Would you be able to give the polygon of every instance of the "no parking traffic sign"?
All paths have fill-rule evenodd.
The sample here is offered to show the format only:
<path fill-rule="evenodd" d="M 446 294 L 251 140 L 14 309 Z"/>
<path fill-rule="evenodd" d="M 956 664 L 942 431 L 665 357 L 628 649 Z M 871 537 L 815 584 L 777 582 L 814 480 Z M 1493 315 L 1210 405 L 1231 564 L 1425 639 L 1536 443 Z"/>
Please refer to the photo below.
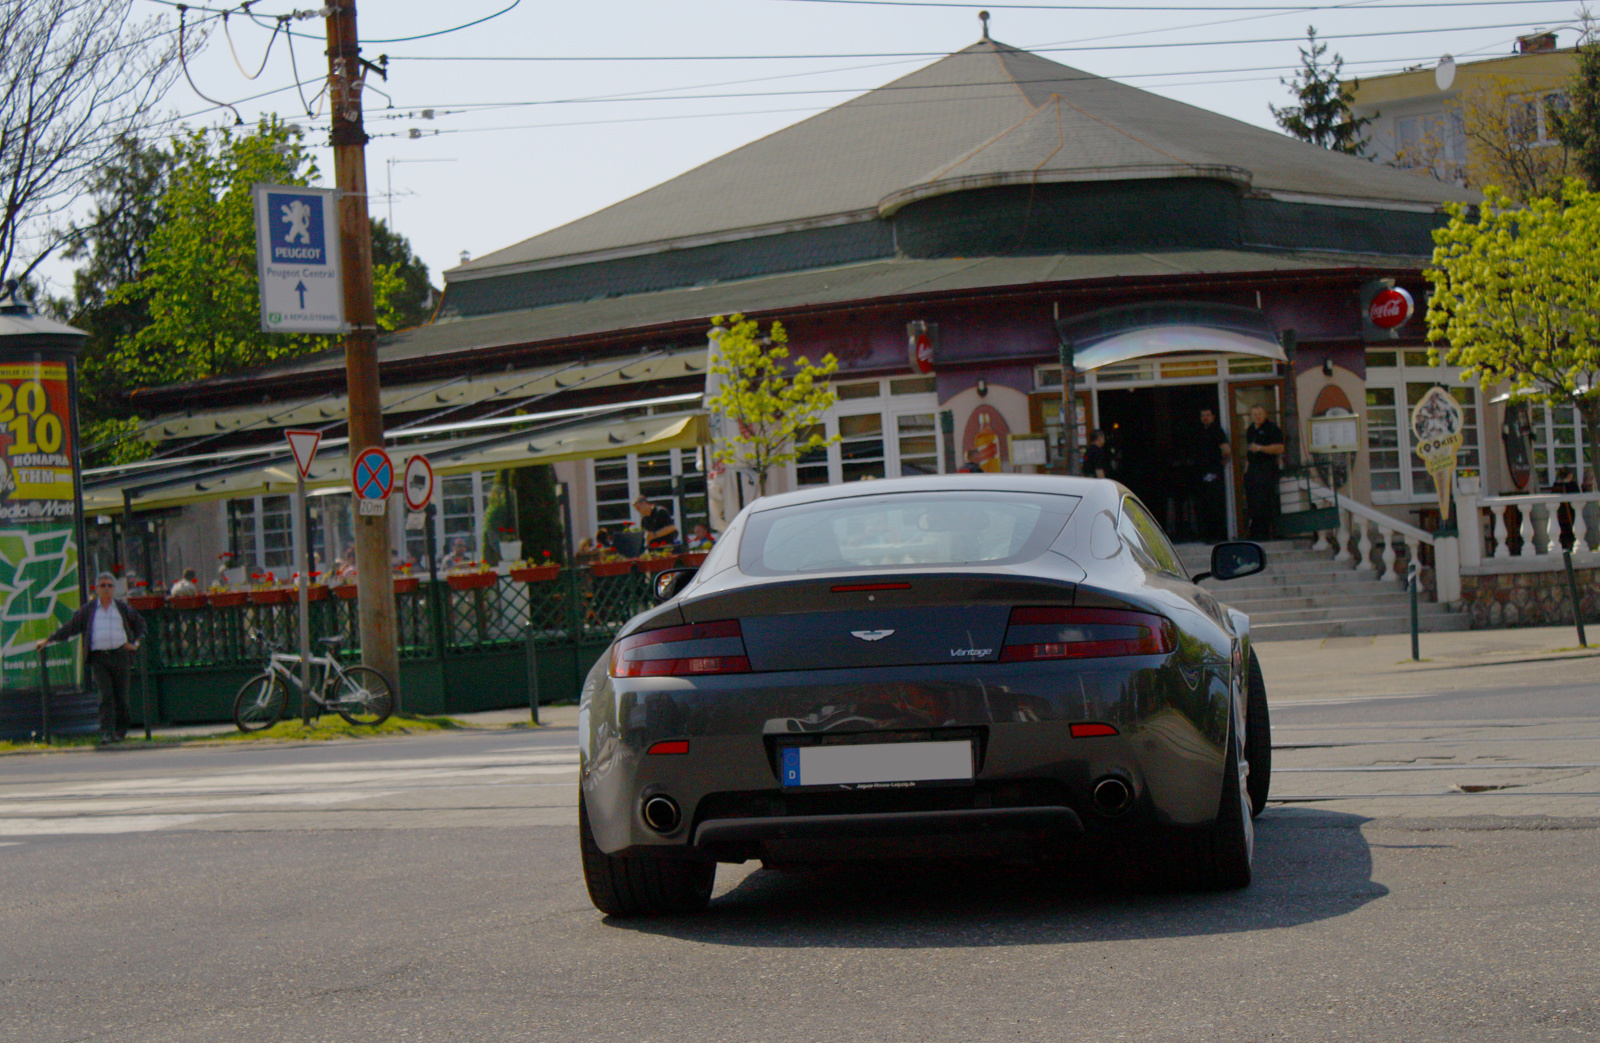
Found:
<path fill-rule="evenodd" d="M 422 512 L 428 505 L 434 490 L 435 479 L 431 464 L 425 456 L 418 454 L 408 458 L 405 469 L 404 493 L 408 509 L 413 512 Z"/>
<path fill-rule="evenodd" d="M 365 515 L 383 515 L 387 499 L 392 492 L 395 474 L 392 460 L 383 448 L 374 446 L 364 449 L 357 455 L 352 468 L 352 485 L 359 504 L 359 513 Z"/>

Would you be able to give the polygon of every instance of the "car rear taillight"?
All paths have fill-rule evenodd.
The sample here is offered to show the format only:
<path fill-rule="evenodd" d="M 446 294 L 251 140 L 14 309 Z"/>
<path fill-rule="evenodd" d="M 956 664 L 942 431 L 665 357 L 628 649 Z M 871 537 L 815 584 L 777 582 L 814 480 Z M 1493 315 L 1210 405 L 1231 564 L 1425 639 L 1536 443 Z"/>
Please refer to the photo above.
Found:
<path fill-rule="evenodd" d="M 1000 658 L 1001 662 L 1125 656 L 1170 653 L 1176 648 L 1176 628 L 1170 620 L 1155 614 L 1115 609 L 1052 607 L 1020 607 L 1012 609 Z"/>
<path fill-rule="evenodd" d="M 634 634 L 618 642 L 614 647 L 609 673 L 614 677 L 704 675 L 750 672 L 738 620 L 724 620 L 650 630 Z"/>

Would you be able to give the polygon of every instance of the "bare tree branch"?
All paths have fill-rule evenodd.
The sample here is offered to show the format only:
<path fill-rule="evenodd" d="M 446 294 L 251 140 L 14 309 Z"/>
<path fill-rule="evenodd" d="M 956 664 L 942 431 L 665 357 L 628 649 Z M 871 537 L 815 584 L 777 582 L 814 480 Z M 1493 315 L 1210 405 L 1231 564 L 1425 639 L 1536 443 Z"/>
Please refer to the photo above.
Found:
<path fill-rule="evenodd" d="M 30 273 L 68 238 L 62 217 L 88 190 L 94 172 L 115 154 L 123 137 L 138 134 L 153 122 L 157 106 L 179 71 L 176 35 L 158 19 L 136 23 L 129 0 L 0 0 L 0 165 L 0 277 Z M 192 54 L 197 35 L 192 29 L 187 40 Z"/>

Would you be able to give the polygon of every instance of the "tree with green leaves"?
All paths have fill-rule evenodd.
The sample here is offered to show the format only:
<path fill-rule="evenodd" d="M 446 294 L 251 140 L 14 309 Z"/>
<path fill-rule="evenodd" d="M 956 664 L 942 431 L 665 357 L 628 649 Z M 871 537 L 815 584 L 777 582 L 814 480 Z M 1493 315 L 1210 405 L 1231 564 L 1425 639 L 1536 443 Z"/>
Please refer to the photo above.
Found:
<path fill-rule="evenodd" d="M 1584 423 L 1590 466 L 1600 473 L 1600 198 L 1575 179 L 1568 180 L 1560 196 L 1535 198 L 1520 206 L 1498 187 L 1490 186 L 1480 209 L 1448 203 L 1449 225 L 1436 231 L 1432 267 L 1425 273 L 1432 284 L 1427 313 L 1430 340 L 1448 344 L 1432 354 L 1463 369 L 1463 379 L 1475 379 L 1485 388 L 1503 383 L 1535 400 L 1574 406 Z"/>
<path fill-rule="evenodd" d="M 762 336 L 758 322 L 735 313 L 726 320 L 720 316 L 713 318 L 711 370 L 721 381 L 706 403 L 713 415 L 732 425 L 714 445 L 714 459 L 720 464 L 751 470 L 756 475 L 759 495 L 765 495 L 770 469 L 796 460 L 804 453 L 820 449 L 839 441 L 837 434 L 830 439 L 822 433 L 819 418 L 837 399 L 826 379 L 838 370 L 837 358 L 828 353 L 815 365 L 803 356 L 788 364 L 787 335 L 780 322 L 773 322 L 768 333 Z"/>
<path fill-rule="evenodd" d="M 383 290 L 376 290 L 379 302 L 379 324 L 386 330 L 402 329 L 422 325 L 429 320 L 436 294 L 430 282 L 428 267 L 413 254 L 409 240 L 391 229 L 382 218 L 374 218 L 370 220 L 375 283 L 383 283 Z"/>
<path fill-rule="evenodd" d="M 1570 153 L 1578 174 L 1582 176 L 1591 190 L 1600 191 L 1600 42 L 1586 34 L 1575 53 L 1575 69 L 1566 89 L 1568 108 L 1563 112 L 1558 112 L 1554 121 L 1556 136 Z"/>
<path fill-rule="evenodd" d="M 1371 117 L 1355 118 L 1350 109 L 1355 95 L 1341 83 L 1342 57 L 1336 53 L 1330 62 L 1323 61 L 1329 45 L 1317 42 L 1315 27 L 1307 27 L 1308 45 L 1299 49 L 1302 65 L 1294 79 L 1279 81 L 1292 90 L 1298 104 L 1280 108 L 1269 103 L 1269 108 L 1280 127 L 1295 137 L 1327 149 L 1356 156 L 1364 155 L 1367 142 L 1364 128 L 1373 121 Z"/>
<path fill-rule="evenodd" d="M 27 277 L 69 237 L 64 214 L 81 196 L 97 170 L 154 122 L 165 91 L 179 71 L 179 43 L 164 19 L 137 20 L 127 0 L 0 0 L 0 279 Z M 185 42 L 191 57 L 201 47 L 207 30 L 189 28 Z"/>
<path fill-rule="evenodd" d="M 274 118 L 264 118 L 254 132 L 238 134 L 227 128 L 193 130 L 172 140 L 173 164 L 161 202 L 162 221 L 150 236 L 142 270 L 136 282 L 124 284 L 113 299 L 139 303 L 148 309 L 149 323 L 119 345 L 114 358 L 128 383 L 152 385 L 198 380 L 333 346 L 329 337 L 264 332 L 260 329 L 252 184 L 257 182 L 309 186 L 318 174 L 314 163 L 301 147 L 300 134 Z"/>
<path fill-rule="evenodd" d="M 118 346 L 150 323 L 146 301 L 119 296 L 118 289 L 139 279 L 151 237 L 164 220 L 161 202 L 172 166 L 172 155 L 131 135 L 123 137 L 115 155 L 98 170 L 88 185 L 95 206 L 86 221 L 71 229 L 63 256 L 85 262 L 74 273 L 74 299 L 53 302 L 53 311 L 88 334 L 79 362 L 79 405 L 84 447 L 104 446 L 108 451 L 95 453 L 95 462 L 128 462 L 148 454 L 148 444 L 131 436 L 137 429 L 124 400 L 124 377 L 113 358 Z"/>

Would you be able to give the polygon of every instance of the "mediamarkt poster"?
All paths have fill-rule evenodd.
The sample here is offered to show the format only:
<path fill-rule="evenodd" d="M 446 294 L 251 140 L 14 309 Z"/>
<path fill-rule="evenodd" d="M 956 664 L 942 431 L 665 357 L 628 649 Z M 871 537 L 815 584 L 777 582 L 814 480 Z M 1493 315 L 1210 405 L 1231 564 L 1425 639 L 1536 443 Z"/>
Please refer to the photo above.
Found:
<path fill-rule="evenodd" d="M 65 363 L 0 364 L 0 687 L 31 687 L 38 684 L 35 641 L 52 633 L 79 607 L 78 549 L 74 541 L 75 509 L 69 390 Z M 54 676 L 58 667 L 75 668 L 75 644 L 51 645 L 49 660 Z"/>

